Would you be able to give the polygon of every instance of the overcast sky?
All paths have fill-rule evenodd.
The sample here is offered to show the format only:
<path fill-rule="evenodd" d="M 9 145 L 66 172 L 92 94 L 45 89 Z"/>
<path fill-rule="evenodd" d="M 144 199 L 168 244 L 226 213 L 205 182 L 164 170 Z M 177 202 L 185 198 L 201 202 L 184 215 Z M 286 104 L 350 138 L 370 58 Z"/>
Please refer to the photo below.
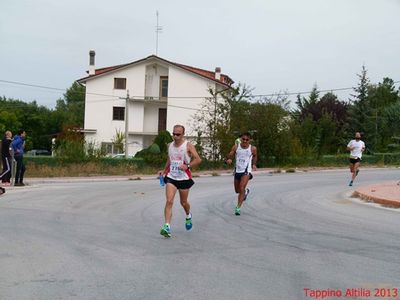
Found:
<path fill-rule="evenodd" d="M 85 76 L 89 59 L 88 52 L 93 48 L 96 52 L 96 68 L 131 62 L 156 53 L 156 11 L 159 10 L 159 22 L 163 29 L 159 37 L 158 55 L 164 59 L 213 71 L 218 66 L 237 83 L 241 82 L 254 88 L 253 94 L 269 94 L 285 91 L 292 93 L 310 91 L 315 83 L 321 91 L 356 86 L 361 68 L 365 65 L 372 83 L 382 82 L 383 77 L 389 77 L 396 81 L 400 81 L 400 0 L 204 0 L 200 1 L 156 0 L 139 1 L 129 0 L 100 1 L 96 0 L 0 0 L 0 95 L 29 102 L 34 100 L 53 109 L 57 100 L 74 81 Z M 40 88 L 8 83 L 6 81 L 54 88 L 59 90 Z M 336 92 L 341 100 L 347 100 L 351 91 Z"/>

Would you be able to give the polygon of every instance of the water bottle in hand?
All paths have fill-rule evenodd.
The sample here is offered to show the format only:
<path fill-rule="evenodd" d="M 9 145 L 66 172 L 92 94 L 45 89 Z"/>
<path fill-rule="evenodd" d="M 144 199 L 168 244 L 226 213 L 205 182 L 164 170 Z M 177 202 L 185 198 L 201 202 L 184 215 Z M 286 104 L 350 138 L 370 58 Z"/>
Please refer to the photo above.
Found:
<path fill-rule="evenodd" d="M 159 174 L 160 185 L 161 187 L 165 186 L 164 176 L 160 175 Z"/>

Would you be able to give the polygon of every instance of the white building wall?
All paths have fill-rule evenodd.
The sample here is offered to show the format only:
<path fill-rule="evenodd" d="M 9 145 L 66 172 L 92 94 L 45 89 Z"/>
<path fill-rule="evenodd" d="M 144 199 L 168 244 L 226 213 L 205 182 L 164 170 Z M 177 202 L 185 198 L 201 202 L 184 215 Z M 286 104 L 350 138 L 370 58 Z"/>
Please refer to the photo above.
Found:
<path fill-rule="evenodd" d="M 87 141 L 93 142 L 94 140 L 99 147 L 101 142 L 111 142 L 111 140 L 115 135 L 116 128 L 117 129 L 124 132 L 125 125 L 124 121 L 112 121 L 113 106 L 125 107 L 125 101 L 118 98 L 126 96 L 126 91 L 118 90 L 113 90 L 114 81 L 113 77 L 105 76 L 107 77 L 100 77 L 96 80 L 86 82 L 85 116 L 84 127 L 86 129 L 95 129 L 97 133 L 89 135 Z"/>
<path fill-rule="evenodd" d="M 145 86 L 145 73 L 146 69 L 145 64 L 138 64 L 140 65 L 136 65 L 133 67 L 127 67 L 123 70 L 115 72 L 115 76 L 114 77 L 126 77 L 127 79 L 127 90 L 129 90 L 129 94 L 131 98 L 132 97 L 144 98 Z M 121 76 L 116 75 L 121 74 Z"/>
<path fill-rule="evenodd" d="M 155 99 L 159 98 L 160 90 L 160 76 L 168 76 L 168 67 L 164 66 L 163 65 L 154 63 L 155 64 L 148 65 L 146 68 L 146 75 L 145 82 L 146 80 L 145 96 L 148 97 L 152 97 Z"/>
<path fill-rule="evenodd" d="M 113 106 L 125 107 L 127 93 L 129 90 L 129 97 L 144 98 L 145 65 L 139 65 L 132 68 L 122 69 L 103 76 L 99 76 L 92 80 L 89 79 L 86 83 L 85 116 L 84 129 L 96 129 L 96 134 L 86 135 L 88 141 L 95 141 L 98 146 L 103 142 L 111 142 L 115 135 L 117 130 L 125 133 L 125 121 L 113 121 Z M 144 107 L 143 103 L 137 103 L 133 104 L 129 104 L 129 131 L 143 132 L 143 117 Z M 126 90 L 114 89 L 114 78 L 127 78 L 127 83 Z"/>
<path fill-rule="evenodd" d="M 128 123 L 129 121 L 129 132 L 143 132 L 144 118 L 144 105 L 143 101 L 139 102 L 132 101 L 129 105 L 129 118 Z"/>
<path fill-rule="evenodd" d="M 141 135 L 130 135 L 129 137 L 130 141 L 128 144 L 128 153 L 129 155 L 133 155 L 144 148 L 143 145 L 144 145 L 143 140 L 143 136 Z"/>
<path fill-rule="evenodd" d="M 154 105 L 147 105 L 145 108 L 144 113 L 145 117 L 144 122 L 144 126 L 143 131 L 146 133 L 153 133 L 158 134 L 158 115 L 159 107 Z"/>
<path fill-rule="evenodd" d="M 193 128 L 194 116 L 197 111 L 201 108 L 201 104 L 206 97 L 211 97 L 211 95 L 208 91 L 210 87 L 215 87 L 215 83 L 212 81 L 207 79 L 183 70 L 172 65 L 169 70 L 169 87 L 168 92 L 169 96 L 168 100 L 167 121 L 167 130 L 171 132 L 174 125 L 180 124 L 186 127 L 186 135 L 190 136 L 194 135 Z"/>
<path fill-rule="evenodd" d="M 215 82 L 192 73 L 175 66 L 156 61 L 148 63 L 148 61 L 93 78 L 86 81 L 85 123 L 84 128 L 88 130 L 96 130 L 96 133 L 85 134 L 87 141 L 95 141 L 98 146 L 103 142 L 111 142 L 117 130 L 125 133 L 125 121 L 112 121 L 113 106 L 125 107 L 127 93 L 129 89 L 129 96 L 135 100 L 129 102 L 128 108 L 129 120 L 129 127 L 128 154 L 132 155 L 143 148 L 149 146 L 157 133 L 158 129 L 158 113 L 160 107 L 167 107 L 167 130 L 171 132 L 174 124 L 183 124 L 186 128 L 186 135 L 191 136 L 195 135 L 192 128 L 196 111 L 201 108 L 201 104 L 206 97 L 210 97 L 209 88 L 215 88 Z M 168 103 L 162 102 L 149 103 L 149 101 L 143 99 L 147 96 L 152 96 L 158 99 L 159 93 L 160 76 L 168 76 L 169 85 L 168 90 Z M 114 81 L 116 77 L 127 79 L 127 90 L 114 90 Z"/>

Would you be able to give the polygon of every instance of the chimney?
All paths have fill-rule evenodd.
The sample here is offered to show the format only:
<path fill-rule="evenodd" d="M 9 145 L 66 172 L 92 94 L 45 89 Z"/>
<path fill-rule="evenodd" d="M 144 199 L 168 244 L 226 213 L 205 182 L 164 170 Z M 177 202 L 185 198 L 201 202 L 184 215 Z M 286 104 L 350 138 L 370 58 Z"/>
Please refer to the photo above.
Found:
<path fill-rule="evenodd" d="M 89 75 L 95 75 L 95 52 L 94 50 L 90 50 L 89 55 L 90 58 L 89 63 Z"/>
<path fill-rule="evenodd" d="M 216 67 L 215 70 L 215 79 L 217 80 L 221 80 L 221 69 L 220 67 Z"/>

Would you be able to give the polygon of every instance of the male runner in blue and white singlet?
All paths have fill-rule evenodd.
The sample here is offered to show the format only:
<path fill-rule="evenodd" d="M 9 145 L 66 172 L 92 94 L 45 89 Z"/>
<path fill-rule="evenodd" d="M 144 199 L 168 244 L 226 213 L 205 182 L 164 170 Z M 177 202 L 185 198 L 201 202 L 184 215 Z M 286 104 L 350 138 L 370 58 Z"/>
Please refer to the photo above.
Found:
<path fill-rule="evenodd" d="M 251 135 L 247 132 L 241 135 L 241 141 L 239 144 L 235 144 L 228 155 L 227 164 L 231 164 L 234 157 L 235 159 L 234 188 L 236 193 L 238 194 L 238 200 L 237 205 L 235 209 L 235 215 L 241 215 L 241 208 L 243 201 L 245 201 L 250 191 L 247 187 L 248 182 L 253 176 L 251 175 L 252 170 L 256 170 L 257 156 L 257 151 L 256 147 L 250 144 Z"/>

